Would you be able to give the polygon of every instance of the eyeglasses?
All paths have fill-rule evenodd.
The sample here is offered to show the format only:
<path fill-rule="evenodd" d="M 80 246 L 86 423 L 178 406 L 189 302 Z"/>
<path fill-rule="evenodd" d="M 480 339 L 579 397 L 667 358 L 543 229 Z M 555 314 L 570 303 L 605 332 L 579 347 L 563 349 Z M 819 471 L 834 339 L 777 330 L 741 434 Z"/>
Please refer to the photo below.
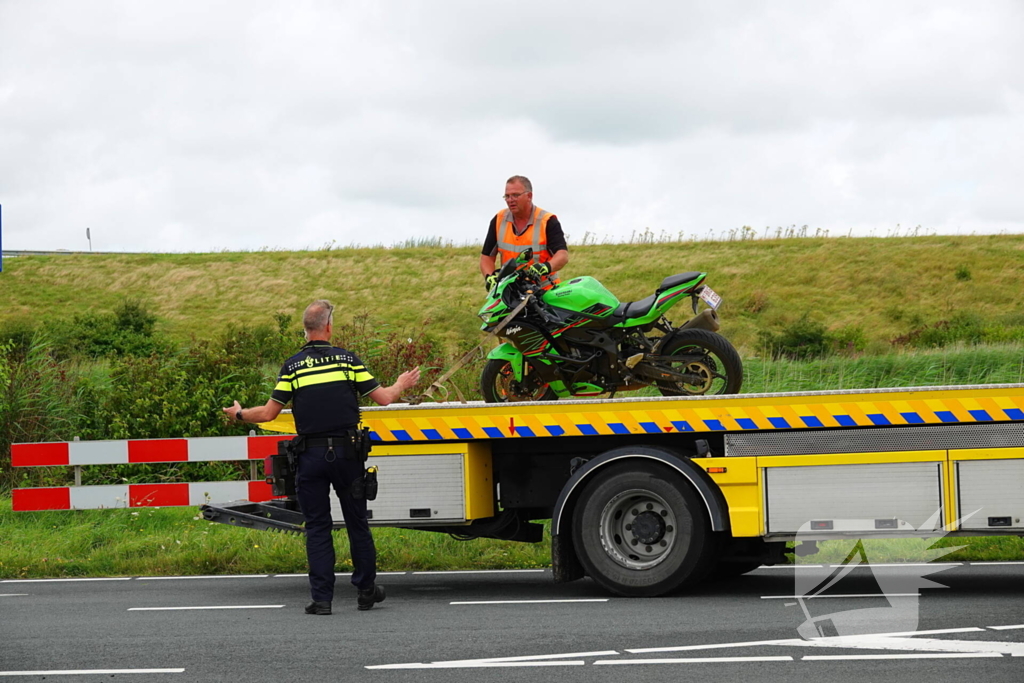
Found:
<path fill-rule="evenodd" d="M 506 201 L 513 199 L 517 199 L 528 192 L 518 192 L 520 193 L 505 194 L 501 197 Z"/>

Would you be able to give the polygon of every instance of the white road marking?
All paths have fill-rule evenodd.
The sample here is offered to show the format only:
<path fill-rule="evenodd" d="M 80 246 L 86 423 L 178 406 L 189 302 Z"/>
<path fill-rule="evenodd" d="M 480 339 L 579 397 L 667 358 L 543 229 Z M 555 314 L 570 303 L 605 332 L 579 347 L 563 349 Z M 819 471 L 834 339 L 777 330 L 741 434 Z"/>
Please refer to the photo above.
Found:
<path fill-rule="evenodd" d="M 816 564 L 808 564 L 786 565 L 780 564 L 778 565 L 763 565 L 757 568 L 760 569 L 789 569 L 812 568 L 816 568 L 820 569 L 824 565 Z"/>
<path fill-rule="evenodd" d="M 514 569 L 512 570 L 447 570 L 425 571 L 419 571 L 411 572 L 415 575 L 434 575 L 457 574 L 480 574 L 503 573 L 542 573 L 547 570 L 541 569 Z"/>
<path fill-rule="evenodd" d="M 606 656 L 612 656 L 620 654 L 615 650 L 607 650 L 603 651 L 562 653 L 542 655 L 531 655 L 475 659 L 465 660 L 449 660 L 441 662 L 433 662 L 436 664 L 460 664 L 480 662 L 516 662 L 550 660 L 566 660 L 572 658 Z"/>
<path fill-rule="evenodd" d="M 990 626 L 986 628 L 993 630 L 1003 630 L 1024 629 L 1024 624 L 1020 624 L 1018 625 Z"/>
<path fill-rule="evenodd" d="M 30 594 L 0 594 L 0 597 L 12 597 L 27 596 Z"/>
<path fill-rule="evenodd" d="M 773 640 L 751 641 L 726 643 L 695 645 L 648 648 L 627 649 L 624 651 L 634 654 L 689 651 L 700 650 L 719 649 L 739 647 L 754 647 L 787 644 L 794 639 L 777 639 Z"/>
<path fill-rule="evenodd" d="M 64 578 L 42 579 L 16 579 L 0 580 L 0 583 L 33 583 L 56 582 L 88 582 L 111 581 L 129 581 L 133 577 L 108 577 L 104 578 Z"/>
<path fill-rule="evenodd" d="M 844 636 L 821 638 L 805 641 L 797 641 L 785 644 L 804 647 L 847 648 L 893 650 L 940 652 L 971 653 L 1024 654 L 1024 643 L 983 641 L 961 641 L 930 638 L 921 638 L 865 635 L 863 636 Z"/>
<path fill-rule="evenodd" d="M 866 563 L 852 566 L 853 569 L 877 568 L 881 567 L 886 568 L 919 567 L 950 567 L 963 566 L 964 562 L 941 563 L 932 562 L 928 563 Z M 835 564 L 831 564 L 830 568 L 847 567 L 851 565 Z"/>
<path fill-rule="evenodd" d="M 477 662 L 455 663 L 440 662 L 436 663 L 416 663 L 366 666 L 367 669 L 436 669 L 459 668 L 495 668 L 573 666 L 584 666 L 585 662 L 581 660 L 566 660 L 564 661 L 535 661 L 513 662 L 493 662 L 483 661 Z"/>
<path fill-rule="evenodd" d="M 185 606 L 163 607 L 142 607 L 128 608 L 128 611 L 178 611 L 201 610 L 209 610 L 252 609 L 262 609 L 283 608 L 285 605 L 230 605 L 228 606 Z"/>
<path fill-rule="evenodd" d="M 186 670 L 183 668 L 168 669 L 106 669 L 84 670 L 52 670 L 30 671 L 0 671 L 0 676 L 31 676 L 62 675 L 87 675 L 94 674 L 105 675 L 128 674 L 159 673 L 182 673 Z"/>
<path fill-rule="evenodd" d="M 585 603 L 608 602 L 609 598 L 601 599 L 555 599 L 533 600 L 507 600 L 485 601 L 456 601 L 450 602 L 450 605 L 479 605 L 502 604 L 529 604 L 552 603 Z"/>
<path fill-rule="evenodd" d="M 887 594 L 825 594 L 803 595 L 761 596 L 761 599 L 810 599 L 833 598 L 877 598 L 900 597 L 917 597 L 921 595 L 920 593 L 891 593 Z"/>
<path fill-rule="evenodd" d="M 832 655 L 803 655 L 799 661 L 934 659 L 1016 657 L 1024 657 L 1024 643 L 981 641 L 962 641 L 909 637 L 952 633 L 985 632 L 983 628 L 975 627 L 822 638 L 807 640 L 798 638 L 653 648 L 625 649 L 627 653 L 636 654 L 660 652 L 693 651 L 746 647 L 785 646 L 840 649 L 847 648 L 879 650 L 904 650 L 900 653 L 848 654 Z M 570 658 L 618 655 L 618 650 L 467 660 L 377 665 L 364 667 L 368 669 L 421 669 L 556 666 L 566 665 L 583 666 L 586 662 Z M 798 659 L 790 655 L 767 656 L 697 657 L 642 659 L 601 659 L 594 661 L 594 665 L 693 664 L 698 663 L 731 663 L 792 662 Z M 1024 628 L 1024 625 L 1015 625 L 995 628 Z"/>
<path fill-rule="evenodd" d="M 190 575 L 188 576 L 160 576 L 138 577 L 138 581 L 163 580 L 182 580 L 205 579 L 228 579 L 251 578 L 268 578 L 270 575 Z"/>
<path fill-rule="evenodd" d="M 1001 565 L 1024 565 L 1024 561 L 991 561 L 981 562 L 973 561 L 968 564 L 973 565 L 981 565 L 983 566 L 988 565 L 992 565 L 996 566 Z"/>
<path fill-rule="evenodd" d="M 1002 654 L 996 653 L 915 653 L 911 654 L 877 654 L 855 655 L 838 655 L 804 656 L 800 659 L 807 661 L 826 661 L 849 660 L 895 660 L 918 659 L 939 659 L 962 658 L 1001 658 Z"/>
<path fill-rule="evenodd" d="M 688 658 L 650 659 L 616 660 L 599 660 L 593 663 L 597 665 L 633 665 L 656 664 L 679 664 L 702 663 L 725 663 L 752 662 L 793 661 L 793 656 L 767 656 L 753 657 L 722 657 Z"/>

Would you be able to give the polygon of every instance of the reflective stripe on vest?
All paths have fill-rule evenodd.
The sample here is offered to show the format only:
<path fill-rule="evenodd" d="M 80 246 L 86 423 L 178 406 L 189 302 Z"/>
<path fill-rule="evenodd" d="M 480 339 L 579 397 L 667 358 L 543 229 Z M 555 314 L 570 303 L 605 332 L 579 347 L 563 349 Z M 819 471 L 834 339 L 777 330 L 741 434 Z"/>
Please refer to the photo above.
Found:
<path fill-rule="evenodd" d="M 516 257 L 528 248 L 533 249 L 532 263 L 542 263 L 550 261 L 553 255 L 547 249 L 546 229 L 549 219 L 554 215 L 535 206 L 531 220 L 527 229 L 522 235 L 516 235 L 514 228 L 514 220 L 509 209 L 502 209 L 496 216 L 496 228 L 497 248 L 502 258 L 502 264 Z M 552 272 L 542 279 L 541 284 L 546 289 L 560 282 L 556 273 Z"/>

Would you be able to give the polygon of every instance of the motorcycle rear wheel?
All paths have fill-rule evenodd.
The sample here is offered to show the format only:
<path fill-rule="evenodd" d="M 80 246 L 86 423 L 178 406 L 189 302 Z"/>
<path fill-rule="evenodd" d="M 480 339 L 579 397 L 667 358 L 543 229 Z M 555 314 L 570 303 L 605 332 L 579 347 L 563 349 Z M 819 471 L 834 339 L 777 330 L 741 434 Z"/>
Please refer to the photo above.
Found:
<path fill-rule="evenodd" d="M 687 329 L 675 332 L 671 340 L 659 352 L 660 357 L 679 356 L 680 360 L 667 363 L 674 371 L 699 377 L 699 381 L 691 382 L 664 380 L 655 383 L 663 396 L 739 394 L 743 378 L 742 362 L 738 353 L 728 340 L 716 333 L 701 329 Z"/>
<path fill-rule="evenodd" d="M 505 360 L 492 359 L 487 361 L 482 372 L 480 390 L 485 402 L 490 403 L 502 403 L 507 402 L 556 400 L 557 396 L 548 384 L 540 382 L 535 373 L 526 372 L 522 382 L 515 381 L 511 363 Z"/>

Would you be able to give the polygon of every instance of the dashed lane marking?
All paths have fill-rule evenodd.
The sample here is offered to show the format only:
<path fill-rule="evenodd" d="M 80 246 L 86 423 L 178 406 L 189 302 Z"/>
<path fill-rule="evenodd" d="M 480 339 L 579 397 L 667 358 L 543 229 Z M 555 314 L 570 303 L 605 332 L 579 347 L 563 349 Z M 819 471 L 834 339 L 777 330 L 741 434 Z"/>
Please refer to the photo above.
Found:
<path fill-rule="evenodd" d="M 411 572 L 415 575 L 434 575 L 457 574 L 483 574 L 506 573 L 542 573 L 548 570 L 540 569 L 518 569 L 516 570 L 446 570 L 424 571 L 419 571 Z"/>
<path fill-rule="evenodd" d="M 0 583 L 46 583 L 50 582 L 54 583 L 59 582 L 91 582 L 114 581 L 129 581 L 133 577 L 103 577 L 99 578 L 62 578 L 40 579 L 14 579 L 0 580 Z"/>
<path fill-rule="evenodd" d="M 142 674 L 167 673 L 182 673 L 186 670 L 183 668 L 164 668 L 158 669 L 153 668 L 149 669 L 103 669 L 81 670 L 51 670 L 29 671 L 0 671 L 0 677 L 26 676 L 93 675 Z"/>
<path fill-rule="evenodd" d="M 246 609 L 268 609 L 283 608 L 285 605 L 229 605 L 227 606 L 182 606 L 160 607 L 138 607 L 128 608 L 128 611 L 179 611 L 202 610 L 223 610 Z"/>
<path fill-rule="evenodd" d="M 190 576 L 160 576 L 138 577 L 137 580 L 142 581 L 169 580 L 184 580 L 207 579 L 236 579 L 259 578 L 268 578 L 270 575 L 200 575 Z"/>
<path fill-rule="evenodd" d="M 609 601 L 609 598 L 601 599 L 550 599 L 528 600 L 506 600 L 484 601 L 456 601 L 450 602 L 450 605 L 485 605 L 508 604 L 530 604 L 553 603 L 604 603 Z"/>

